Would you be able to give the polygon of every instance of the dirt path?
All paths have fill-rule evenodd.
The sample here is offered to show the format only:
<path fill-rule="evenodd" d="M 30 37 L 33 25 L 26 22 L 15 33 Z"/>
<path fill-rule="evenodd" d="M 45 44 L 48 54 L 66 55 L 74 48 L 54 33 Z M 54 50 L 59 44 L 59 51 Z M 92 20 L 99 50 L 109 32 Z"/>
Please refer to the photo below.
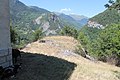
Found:
<path fill-rule="evenodd" d="M 41 75 L 37 78 L 33 79 L 36 80 L 68 80 L 66 79 L 73 80 L 120 80 L 120 76 L 119 78 L 120 72 L 120 68 L 116 67 L 112 65 L 109 65 L 105 63 L 99 62 L 96 63 L 88 60 L 74 53 L 75 48 L 78 43 L 75 39 L 71 37 L 61 36 L 52 36 L 50 37 L 45 37 L 43 42 L 38 41 L 27 45 L 22 51 L 27 52 L 28 52 L 33 55 L 34 54 L 38 55 L 39 54 L 43 56 L 43 55 L 47 56 L 51 56 L 67 61 L 76 65 L 77 66 L 73 68 L 73 65 L 71 69 L 67 67 L 65 67 L 66 71 L 62 74 L 68 75 L 67 73 L 69 72 L 70 73 L 69 76 L 68 77 L 63 79 L 62 77 L 58 79 L 56 78 L 58 77 L 48 76 L 52 78 L 39 78 L 44 76 Z M 35 60 L 37 62 L 34 62 L 37 67 L 36 68 L 36 69 L 40 67 L 41 66 L 36 65 L 40 57 L 29 56 L 29 58 L 32 61 L 31 59 Z M 28 64 L 33 66 L 32 63 L 33 62 L 27 63 L 26 57 L 24 56 L 25 58 L 23 59 L 25 63 L 24 64 L 28 65 Z M 39 64 L 42 65 L 44 65 L 44 63 Z M 25 79 L 19 79 L 22 80 L 27 80 Z M 34 74 L 33 72 L 33 75 L 31 74 L 32 77 Z M 65 66 L 69 66 L 71 65 L 67 65 Z M 60 67 L 59 70 L 58 68 L 57 68 L 59 72 Z M 49 67 L 48 65 L 45 66 Z M 52 67 L 55 66 L 54 64 Z M 56 68 L 56 67 L 54 68 L 55 70 Z M 23 76 L 26 74 L 22 75 Z M 50 61 L 49 63 L 51 63 Z M 31 68 L 30 66 L 29 68 Z M 46 69 L 48 69 L 47 67 Z M 17 80 L 19 80 L 18 78 Z M 25 69 L 25 66 L 24 67 Z M 44 74 L 44 71 L 43 72 Z M 45 74 L 44 75 L 45 77 Z"/>

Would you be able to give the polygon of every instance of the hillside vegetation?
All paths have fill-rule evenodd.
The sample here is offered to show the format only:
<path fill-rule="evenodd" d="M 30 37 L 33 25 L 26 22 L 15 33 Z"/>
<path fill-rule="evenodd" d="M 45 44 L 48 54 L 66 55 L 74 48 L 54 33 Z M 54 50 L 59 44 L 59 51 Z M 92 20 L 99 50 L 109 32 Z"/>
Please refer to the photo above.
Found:
<path fill-rule="evenodd" d="M 78 39 L 86 50 L 88 51 L 88 54 L 99 60 L 110 63 L 110 64 L 114 64 L 115 65 L 120 66 L 120 14 L 118 9 L 120 4 L 119 5 L 119 1 L 117 1 L 109 7 L 108 5 L 108 9 L 101 13 L 97 15 L 90 19 L 91 21 L 96 22 L 103 25 L 105 27 L 102 29 L 95 27 L 90 27 L 87 25 L 83 27 L 80 31 L 78 35 Z M 113 0 L 111 0 L 108 2 L 111 3 L 109 2 Z"/>
<path fill-rule="evenodd" d="M 104 5 L 106 9 L 104 12 L 100 13 L 89 20 L 91 20 L 95 21 L 105 26 L 108 25 L 115 23 L 117 24 L 120 23 L 120 0 L 109 0 L 107 1 L 109 2 Z"/>
<path fill-rule="evenodd" d="M 120 43 L 119 45 L 120 41 L 120 19 L 119 21 L 120 17 L 120 14 L 119 14 L 117 9 L 114 8 L 110 9 L 108 8 L 107 10 L 101 13 L 90 19 L 91 20 L 99 23 L 103 25 L 104 25 L 105 28 L 104 29 L 100 29 L 86 26 L 81 29 L 79 34 L 78 38 L 83 46 L 85 47 L 83 48 L 86 48 L 89 54 L 90 55 L 94 57 L 99 60 L 113 64 L 119 66 L 120 64 Z M 116 2 L 115 4 L 117 4 Z"/>
<path fill-rule="evenodd" d="M 91 21 L 95 21 L 105 26 L 113 23 L 120 23 L 120 15 L 117 10 L 114 9 L 110 10 L 108 9 L 103 12 L 97 15 L 90 19 Z"/>
<path fill-rule="evenodd" d="M 112 64 L 119 65 L 120 63 L 119 64 L 120 59 L 119 61 L 120 55 L 120 43 L 119 45 L 120 41 L 120 25 L 118 24 L 114 24 L 107 26 L 105 29 L 101 30 L 93 28 L 85 27 L 80 31 L 78 39 L 79 39 L 81 43 L 88 52 L 89 54 L 90 55 L 94 57 L 99 60 L 107 62 L 110 62 Z"/>

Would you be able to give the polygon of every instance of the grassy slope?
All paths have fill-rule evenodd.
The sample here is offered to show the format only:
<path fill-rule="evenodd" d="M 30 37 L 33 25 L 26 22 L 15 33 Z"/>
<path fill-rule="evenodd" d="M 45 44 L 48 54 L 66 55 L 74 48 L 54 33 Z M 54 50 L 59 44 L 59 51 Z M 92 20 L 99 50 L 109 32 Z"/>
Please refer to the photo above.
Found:
<path fill-rule="evenodd" d="M 78 55 L 73 53 L 73 52 L 75 49 L 75 47 L 78 43 L 75 39 L 71 37 L 61 36 L 50 36 L 52 37 L 47 37 L 43 39 L 48 41 L 45 43 L 39 43 L 38 41 L 27 45 L 22 51 L 28 52 L 30 53 L 23 53 L 23 68 L 21 72 L 20 70 L 19 76 L 14 80 L 120 80 L 120 78 L 118 77 L 120 73 L 120 68 L 104 63 L 100 62 L 93 62 L 82 57 Z M 66 50 L 70 50 L 70 52 L 66 54 Z M 38 54 L 35 54 L 36 53 Z"/>

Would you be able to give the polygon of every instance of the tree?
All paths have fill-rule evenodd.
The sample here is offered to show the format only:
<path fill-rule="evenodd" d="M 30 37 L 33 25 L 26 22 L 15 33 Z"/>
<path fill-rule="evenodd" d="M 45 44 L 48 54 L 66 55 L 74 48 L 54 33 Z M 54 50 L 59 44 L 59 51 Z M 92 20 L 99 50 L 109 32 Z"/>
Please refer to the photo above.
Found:
<path fill-rule="evenodd" d="M 77 38 L 78 34 L 78 31 L 73 27 L 65 26 L 60 32 L 61 35 L 70 36 L 75 37 L 73 38 Z"/>
<path fill-rule="evenodd" d="M 36 29 L 34 33 L 34 41 L 36 41 L 41 38 L 42 38 L 43 34 L 42 29 Z"/>
<path fill-rule="evenodd" d="M 11 41 L 14 45 L 17 41 L 20 41 L 18 40 L 19 38 L 19 37 L 15 29 L 11 26 L 10 27 L 10 31 Z"/>
<path fill-rule="evenodd" d="M 109 0 L 107 4 L 105 4 L 105 7 L 111 9 L 115 9 L 119 11 L 120 11 L 120 0 L 115 0 L 117 1 L 111 0 Z"/>
<path fill-rule="evenodd" d="M 79 42 L 80 41 L 82 45 L 87 45 L 88 43 L 88 38 L 83 32 L 79 32 L 78 37 Z"/>

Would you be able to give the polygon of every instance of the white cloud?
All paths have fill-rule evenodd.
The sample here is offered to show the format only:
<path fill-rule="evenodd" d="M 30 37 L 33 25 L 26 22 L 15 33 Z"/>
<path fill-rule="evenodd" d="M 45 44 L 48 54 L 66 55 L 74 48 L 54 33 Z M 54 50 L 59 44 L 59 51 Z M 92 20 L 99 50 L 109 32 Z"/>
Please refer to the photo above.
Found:
<path fill-rule="evenodd" d="M 72 12 L 73 11 L 69 8 L 66 8 L 62 9 L 58 12 L 68 14 Z"/>
<path fill-rule="evenodd" d="M 61 9 L 60 12 L 70 12 L 72 10 L 69 8 L 63 8 L 65 9 Z"/>

